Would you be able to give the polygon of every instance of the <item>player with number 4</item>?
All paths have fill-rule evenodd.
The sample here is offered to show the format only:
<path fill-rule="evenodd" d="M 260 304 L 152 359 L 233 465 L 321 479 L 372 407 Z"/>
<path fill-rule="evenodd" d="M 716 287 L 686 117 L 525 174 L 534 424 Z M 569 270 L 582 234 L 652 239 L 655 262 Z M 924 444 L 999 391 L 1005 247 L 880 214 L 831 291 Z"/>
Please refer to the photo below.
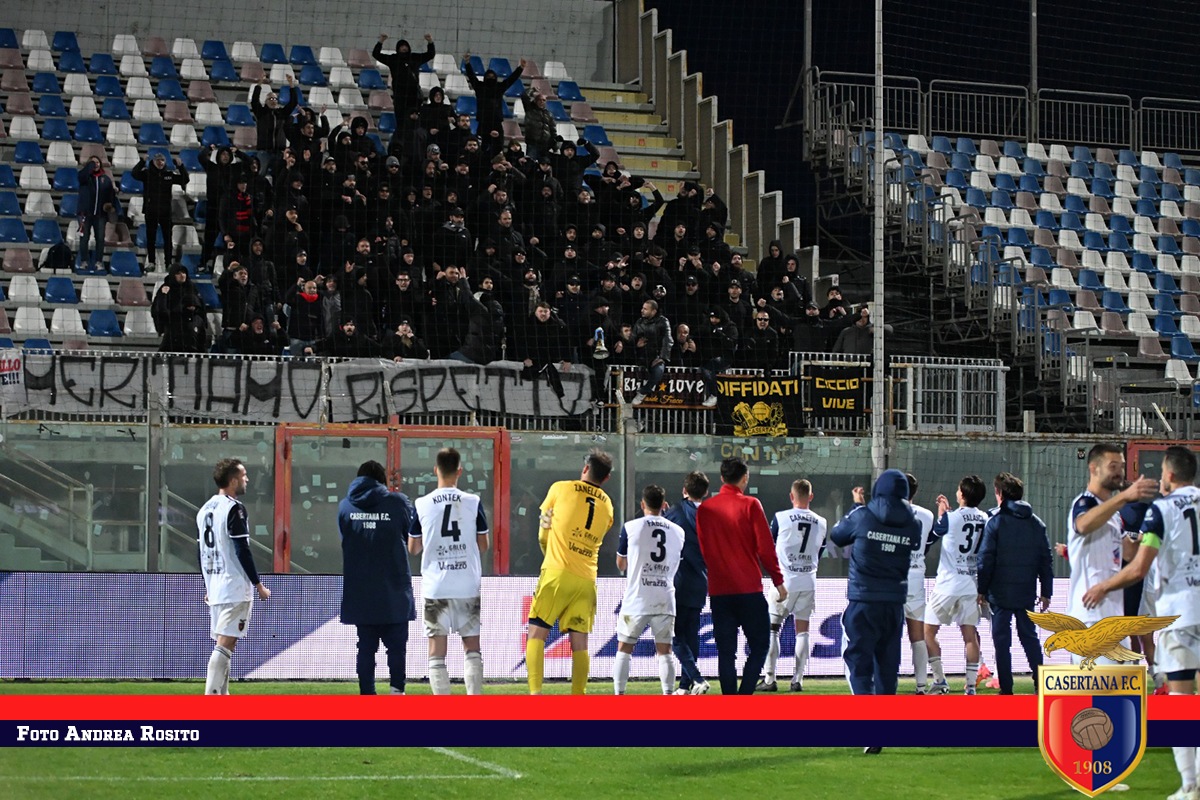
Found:
<path fill-rule="evenodd" d="M 933 536 L 941 539 L 941 553 L 934 587 L 927 601 L 925 621 L 925 638 L 934 679 L 928 694 L 948 694 L 950 690 L 945 675 L 937 633 L 941 625 L 957 625 L 961 630 L 966 655 L 965 676 L 965 695 L 974 695 L 980 660 L 980 647 L 977 630 L 980 614 L 977 586 L 977 555 L 988 518 L 978 507 L 986 495 L 985 484 L 978 475 L 968 475 L 960 481 L 957 492 L 958 507 L 952 511 L 946 495 L 937 496 L 937 520 L 932 531 Z"/>
<path fill-rule="evenodd" d="M 587 454 L 579 480 L 554 482 L 542 504 L 538 539 L 544 558 L 529 613 L 526 649 L 526 664 L 530 694 L 541 694 L 544 674 L 545 643 L 555 622 L 568 634 L 572 653 L 572 694 L 585 694 L 590 666 L 588 636 L 594 623 L 597 601 L 596 582 L 600 547 L 614 520 L 613 503 L 600 486 L 610 477 L 613 465 L 611 455 L 594 448 Z"/>

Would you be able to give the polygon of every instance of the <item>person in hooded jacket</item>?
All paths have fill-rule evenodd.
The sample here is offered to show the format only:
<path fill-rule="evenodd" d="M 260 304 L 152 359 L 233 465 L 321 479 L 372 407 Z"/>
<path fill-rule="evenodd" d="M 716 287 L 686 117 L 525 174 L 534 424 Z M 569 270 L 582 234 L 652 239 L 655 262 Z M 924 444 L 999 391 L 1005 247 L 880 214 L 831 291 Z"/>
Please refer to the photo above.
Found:
<path fill-rule="evenodd" d="M 314 346 L 305 349 L 305 354 L 341 358 L 378 358 L 382 353 L 380 345 L 373 339 L 360 332 L 353 317 L 343 316 L 340 326 L 328 337 L 317 341 Z"/>
<path fill-rule="evenodd" d="M 460 347 L 449 355 L 450 359 L 481 365 L 485 365 L 500 359 L 501 344 L 504 340 L 504 311 L 500 303 L 492 296 L 491 292 L 482 291 L 477 293 L 472 292 L 468 279 L 464 277 L 462 281 L 465 288 L 464 301 L 468 318 L 466 333 Z"/>
<path fill-rule="evenodd" d="M 716 261 L 726 265 L 730 262 L 732 255 L 732 250 L 724 240 L 724 227 L 719 223 L 710 221 L 703 230 L 699 247 L 701 256 L 704 263 L 711 263 Z"/>
<path fill-rule="evenodd" d="M 421 54 L 414 53 L 408 41 L 403 39 L 398 40 L 395 51 L 389 55 L 382 52 L 383 45 L 389 37 L 382 33 L 372 50 L 372 57 L 389 68 L 392 79 L 392 90 L 394 107 L 397 121 L 407 119 L 411 113 L 417 109 L 421 101 L 421 93 L 418 74 L 420 67 L 434 58 L 436 51 L 431 34 L 426 33 L 423 37 L 427 44 L 425 52 Z"/>
<path fill-rule="evenodd" d="M 559 153 L 550 152 L 543 156 L 550 164 L 553 174 L 558 180 L 566 197 L 576 198 L 583 188 L 583 176 L 588 167 L 598 162 L 600 154 L 596 146 L 584 139 L 580 139 L 576 142 L 564 141 L 560 144 Z M 583 152 L 579 152 L 579 148 L 583 148 Z"/>
<path fill-rule="evenodd" d="M 277 95 L 271 88 L 265 76 L 260 83 L 251 89 L 251 109 L 255 119 L 257 135 L 256 150 L 260 159 L 276 156 L 287 146 L 287 129 L 299 98 L 293 75 L 289 73 L 286 78 L 290 89 L 288 101 L 281 106 Z"/>
<path fill-rule="evenodd" d="M 198 159 L 206 174 L 206 189 L 209 200 L 208 209 L 208 222 L 205 227 L 202 245 L 201 263 L 204 268 L 211 271 L 211 260 L 216 252 L 215 246 L 222 227 L 219 223 L 222 219 L 224 202 L 234 191 L 234 178 L 244 170 L 246 158 L 236 147 L 219 147 L 215 144 L 201 151 Z"/>
<path fill-rule="evenodd" d="M 862 486 L 854 489 L 855 506 L 829 533 L 829 541 L 840 547 L 850 547 L 849 577 L 847 587 L 848 604 L 842 619 L 846 643 L 843 653 L 852 692 L 857 695 L 896 694 L 901 653 L 901 638 L 905 628 L 903 607 L 907 594 L 907 579 L 911 553 L 923 545 L 921 528 L 908 503 L 908 479 L 900 470 L 890 469 L 883 472 L 874 484 L 871 501 L 866 502 Z"/>
<path fill-rule="evenodd" d="M 773 240 L 768 244 L 767 253 L 762 256 L 756 271 L 756 277 L 763 284 L 769 286 L 779 283 L 784 271 L 784 256 L 781 240 Z"/>
<path fill-rule="evenodd" d="M 185 266 L 176 263 L 172 268 L 168 278 L 157 291 L 152 303 L 152 314 L 156 329 L 163 337 L 159 352 L 195 353 L 203 351 L 198 325 L 203 322 L 204 306 Z"/>
<path fill-rule="evenodd" d="M 443 151 L 448 147 L 451 131 L 454 125 L 455 115 L 455 108 L 446 101 L 445 91 L 438 85 L 430 90 L 428 100 L 418 108 L 418 129 L 423 135 L 418 136 L 418 147 L 423 153 L 428 144 L 438 144 Z"/>
<path fill-rule="evenodd" d="M 1038 686 L 1038 670 L 1044 660 L 1036 628 L 1028 616 L 1036 601 L 1042 613 L 1049 607 L 1053 592 L 1053 564 L 1046 526 L 1033 512 L 1031 506 L 1023 500 L 1024 483 L 1010 472 L 996 475 L 994 486 L 998 510 L 986 523 L 979 552 L 977 579 L 979 598 L 990 605 L 992 634 L 996 652 L 997 675 L 1002 695 L 1013 695 L 1013 679 L 1011 655 L 1012 639 L 1012 622 L 1015 617 L 1018 636 L 1032 670 L 1034 686 Z M 1040 594 L 1035 590 L 1040 581 Z"/>
<path fill-rule="evenodd" d="M 692 471 L 684 478 L 681 502 L 672 506 L 663 516 L 683 528 L 685 537 L 680 563 L 674 578 L 676 597 L 675 629 L 672 641 L 672 649 L 680 663 L 681 673 L 678 694 L 705 694 L 710 688 L 695 662 L 700 655 L 699 632 L 702 611 L 707 599 L 708 589 L 708 576 L 696 529 L 697 510 L 708 494 L 709 480 L 706 474 L 700 471 Z"/>
<path fill-rule="evenodd" d="M 413 329 L 411 321 L 407 319 L 401 319 L 392 333 L 383 342 L 384 355 L 396 362 L 401 362 L 407 360 L 429 360 L 430 353 L 423 340 L 418 337 Z"/>
<path fill-rule="evenodd" d="M 714 305 L 708 312 L 708 316 L 695 333 L 704 363 L 699 367 L 705 385 L 706 395 L 703 405 L 710 408 L 718 403 L 718 386 L 715 378 L 732 365 L 739 346 L 740 333 L 723 308 Z"/>
<path fill-rule="evenodd" d="M 306 348 L 312 348 L 318 339 L 324 337 L 324 312 L 322 300 L 316 280 L 301 278 L 287 290 L 284 300 L 289 309 L 287 320 L 287 331 L 289 339 L 289 352 L 295 356 L 303 355 Z"/>
<path fill-rule="evenodd" d="M 404 694 L 406 679 L 406 651 L 409 621 L 416 618 L 407 546 L 408 536 L 419 525 L 414 507 L 406 495 L 388 490 L 386 469 L 376 461 L 367 461 L 361 465 L 338 509 L 338 524 L 343 556 L 343 588 L 340 617 L 343 624 L 356 626 L 358 639 L 356 665 L 360 695 L 375 695 L 376 654 L 381 640 L 386 648 L 392 694 Z"/>
<path fill-rule="evenodd" d="M 171 251 L 172 233 L 172 186 L 185 187 L 188 182 L 188 176 L 180 159 L 176 157 L 173 165 L 169 165 L 167 155 L 163 150 L 157 150 L 152 157 L 137 163 L 132 170 L 132 176 L 143 184 L 143 212 L 145 216 L 147 249 L 147 269 L 150 270 L 165 263 L 165 255 Z M 161 233 L 165 252 L 161 259 L 157 255 L 157 237 Z"/>
<path fill-rule="evenodd" d="M 680 223 L 684 224 L 687 231 L 699 231 L 702 201 L 700 185 L 692 181 L 685 181 L 681 186 L 676 198 L 666 203 L 657 231 L 656 239 L 667 240 L 672 234 L 676 226 Z"/>
<path fill-rule="evenodd" d="M 252 315 L 246 329 L 235 333 L 232 338 L 233 349 L 238 353 L 244 355 L 276 356 L 280 355 L 285 344 L 285 340 L 278 322 L 268 325 L 262 314 L 257 313 Z"/>
<path fill-rule="evenodd" d="M 520 64 L 507 78 L 500 80 L 495 70 L 487 69 L 482 79 L 475 74 L 468 51 L 464 56 L 465 74 L 475 93 L 477 104 L 476 116 L 478 134 L 483 138 L 483 149 L 492 157 L 503 147 L 502 126 L 504 116 L 505 92 L 519 79 L 526 65 L 525 59 L 521 59 Z"/>
<path fill-rule="evenodd" d="M 79 191 L 78 202 L 79 229 L 80 233 L 76 267 L 82 267 L 85 252 L 88 248 L 90 239 L 94 236 L 95 246 L 90 263 L 96 269 L 103 264 L 105 241 L 105 223 L 111 220 L 115 221 L 121 212 L 121 204 L 112 178 L 104 169 L 100 157 L 92 156 L 78 172 Z M 169 233 L 164 242 L 170 242 Z"/>

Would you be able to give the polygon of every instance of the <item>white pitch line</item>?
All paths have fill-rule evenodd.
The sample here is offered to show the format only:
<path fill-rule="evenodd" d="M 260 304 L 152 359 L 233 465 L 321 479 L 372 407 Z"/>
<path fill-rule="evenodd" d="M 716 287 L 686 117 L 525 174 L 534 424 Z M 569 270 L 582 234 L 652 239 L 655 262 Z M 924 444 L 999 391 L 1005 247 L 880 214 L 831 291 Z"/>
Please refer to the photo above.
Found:
<path fill-rule="evenodd" d="M 490 774 L 398 775 L 318 776 L 216 776 L 212 777 L 188 776 L 140 776 L 136 777 L 102 776 L 0 776 L 0 781 L 34 782 L 39 783 L 66 782 L 134 782 L 157 783 L 214 782 L 346 782 L 358 781 L 488 780 L 505 778 L 509 776 L 494 773 Z"/>
<path fill-rule="evenodd" d="M 496 776 L 512 779 L 519 779 L 523 777 L 521 773 L 496 764 L 469 756 L 452 749 L 439 747 L 427 747 L 428 750 L 471 765 L 487 770 Z"/>

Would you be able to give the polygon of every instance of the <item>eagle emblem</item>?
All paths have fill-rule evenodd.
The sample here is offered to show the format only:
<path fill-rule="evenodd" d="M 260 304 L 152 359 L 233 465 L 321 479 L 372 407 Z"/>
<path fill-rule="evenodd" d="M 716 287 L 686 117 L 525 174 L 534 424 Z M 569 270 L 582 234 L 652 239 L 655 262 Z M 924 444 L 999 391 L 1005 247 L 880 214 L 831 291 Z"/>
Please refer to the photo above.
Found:
<path fill-rule="evenodd" d="M 1139 662 L 1142 656 L 1118 644 L 1127 637 L 1145 635 L 1164 629 L 1177 620 L 1178 616 L 1157 617 L 1135 616 L 1108 617 L 1090 626 L 1070 615 L 1052 612 L 1044 613 L 1028 612 L 1029 618 L 1039 627 L 1053 633 L 1044 643 L 1044 651 L 1048 655 L 1057 650 L 1063 649 L 1084 659 L 1078 666 L 1082 669 L 1094 670 L 1096 659 L 1104 657 L 1117 662 Z"/>

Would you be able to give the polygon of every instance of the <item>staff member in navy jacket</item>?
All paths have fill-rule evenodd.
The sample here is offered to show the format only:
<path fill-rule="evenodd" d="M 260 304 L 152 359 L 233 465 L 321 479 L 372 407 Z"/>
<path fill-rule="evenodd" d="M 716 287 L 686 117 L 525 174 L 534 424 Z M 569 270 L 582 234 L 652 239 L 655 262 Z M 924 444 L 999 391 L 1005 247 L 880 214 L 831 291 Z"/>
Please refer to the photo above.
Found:
<path fill-rule="evenodd" d="M 768 652 L 770 632 L 769 610 L 762 588 L 762 571 L 766 570 L 783 601 L 787 595 L 765 514 L 760 501 L 745 494 L 749 479 L 748 467 L 740 457 L 726 457 L 721 464 L 722 487 L 718 495 L 704 502 L 696 512 L 696 527 L 701 548 L 708 572 L 714 635 L 718 652 L 718 672 L 722 694 L 753 694 Z M 736 669 L 739 627 L 745 634 L 749 650 L 739 688 Z"/>
<path fill-rule="evenodd" d="M 1001 695 L 1013 695 L 1013 678 L 1011 657 L 1012 635 L 1012 619 L 1016 620 L 1017 634 L 1032 670 L 1035 685 L 1043 658 L 1037 632 L 1026 612 L 1033 609 L 1036 596 L 1043 613 L 1049 606 L 1053 589 L 1053 570 L 1050 546 L 1045 525 L 1022 499 L 1024 491 L 1022 480 L 1005 471 L 995 476 L 994 485 L 998 510 L 986 524 L 979 556 L 977 582 L 980 601 L 986 600 L 991 605 L 991 624 Z M 1040 597 L 1035 594 L 1039 579 L 1041 587 Z"/>
<path fill-rule="evenodd" d="M 362 463 L 337 512 L 342 545 L 344 582 L 341 609 L 341 623 L 356 626 L 358 638 L 356 667 L 361 695 L 375 695 L 375 657 L 381 640 L 386 647 L 392 694 L 404 694 L 408 622 L 415 618 L 411 576 L 407 550 L 407 538 L 416 518 L 415 509 L 403 493 L 388 491 L 385 467 L 374 460 Z"/>
<path fill-rule="evenodd" d="M 856 695 L 896 695 L 901 652 L 901 635 L 904 628 L 903 607 L 907 593 L 907 578 L 911 552 L 921 546 L 921 529 L 908 504 L 908 483 L 905 473 L 889 468 L 876 480 L 870 502 L 852 509 L 830 532 L 829 540 L 839 547 L 851 546 L 847 592 L 848 604 L 842 618 L 845 643 L 843 654 L 852 691 Z M 857 489 L 855 500 L 861 502 L 861 489 Z M 878 752 L 878 748 L 868 748 L 868 752 Z"/>
<path fill-rule="evenodd" d="M 696 530 L 697 508 L 708 493 L 709 480 L 703 471 L 693 471 L 684 478 L 683 498 L 680 504 L 669 509 L 665 517 L 683 528 L 685 535 L 681 561 L 675 576 L 676 605 L 675 628 L 672 643 L 673 652 L 680 663 L 681 677 L 677 694 L 703 694 L 709 691 L 709 684 L 703 677 L 696 663 L 699 653 L 699 638 L 700 616 L 707 597 L 708 577 Z"/>

